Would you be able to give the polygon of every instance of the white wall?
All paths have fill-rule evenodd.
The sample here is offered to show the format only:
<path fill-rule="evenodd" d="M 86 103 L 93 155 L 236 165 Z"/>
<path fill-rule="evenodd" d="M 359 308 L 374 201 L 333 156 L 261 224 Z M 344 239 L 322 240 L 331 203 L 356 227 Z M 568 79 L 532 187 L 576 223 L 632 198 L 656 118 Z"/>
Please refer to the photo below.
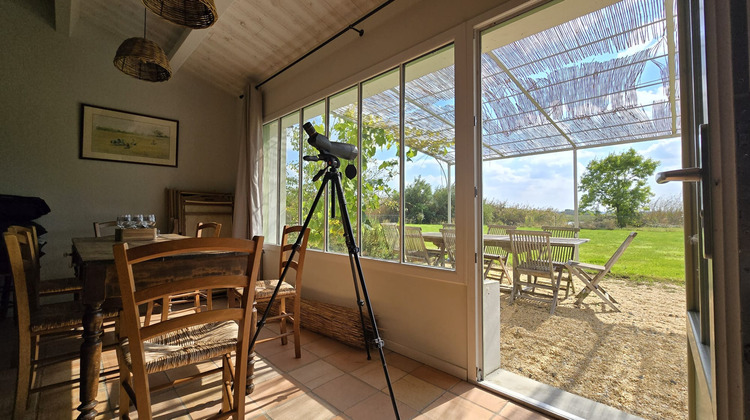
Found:
<path fill-rule="evenodd" d="M 34 9 L 34 3 L 3 2 L 0 20 L 0 166 L 0 193 L 42 197 L 53 211 L 37 221 L 49 231 L 43 261 L 44 277 L 73 274 L 63 253 L 70 251 L 70 237 L 93 236 L 92 221 L 113 220 L 119 212 L 155 212 L 160 230 L 167 230 L 165 188 L 229 192 L 234 190 L 241 123 L 242 101 L 236 97 L 178 71 L 169 82 L 155 83 L 141 81 L 117 71 L 112 63 L 116 49 L 123 39 L 92 29 L 80 20 L 71 36 L 56 32 L 49 15 Z M 79 159 L 81 114 L 81 103 L 179 120 L 178 168 Z"/>
<path fill-rule="evenodd" d="M 461 2 L 449 0 L 401 0 L 391 4 L 359 26 L 366 34 L 361 38 L 352 32 L 341 37 L 281 75 L 262 86 L 266 121 L 276 118 L 445 44 L 455 41 L 456 50 L 457 188 L 456 213 L 458 261 L 457 271 L 452 272 L 363 259 L 363 270 L 378 323 L 387 347 L 458 376 L 474 378 L 476 324 L 474 251 L 477 247 L 476 221 L 477 206 L 474 198 L 476 146 L 473 135 L 472 68 L 472 33 L 474 24 L 523 1 L 482 1 Z M 303 295 L 307 298 L 331 302 L 354 307 L 355 298 L 348 257 L 312 251 L 308 253 L 304 276 Z"/>

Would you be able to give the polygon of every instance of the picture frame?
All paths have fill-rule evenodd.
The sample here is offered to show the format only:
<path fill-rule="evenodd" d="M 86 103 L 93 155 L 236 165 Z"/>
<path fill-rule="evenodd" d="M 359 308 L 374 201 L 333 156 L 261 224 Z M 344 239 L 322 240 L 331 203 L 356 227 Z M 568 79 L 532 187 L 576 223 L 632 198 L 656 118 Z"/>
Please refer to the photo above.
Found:
<path fill-rule="evenodd" d="M 178 121 L 169 119 L 155 117 L 113 109 L 82 104 L 82 126 L 80 158 L 143 164 L 177 167 L 178 137 Z"/>

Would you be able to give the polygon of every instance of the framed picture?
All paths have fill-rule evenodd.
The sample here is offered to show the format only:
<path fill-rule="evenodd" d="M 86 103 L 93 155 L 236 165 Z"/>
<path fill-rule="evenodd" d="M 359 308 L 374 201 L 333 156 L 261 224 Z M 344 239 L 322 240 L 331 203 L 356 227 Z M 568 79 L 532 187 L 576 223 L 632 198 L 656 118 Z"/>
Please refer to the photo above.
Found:
<path fill-rule="evenodd" d="M 81 158 L 168 166 L 177 167 L 178 128 L 178 121 L 154 117 L 82 104 L 82 121 Z"/>

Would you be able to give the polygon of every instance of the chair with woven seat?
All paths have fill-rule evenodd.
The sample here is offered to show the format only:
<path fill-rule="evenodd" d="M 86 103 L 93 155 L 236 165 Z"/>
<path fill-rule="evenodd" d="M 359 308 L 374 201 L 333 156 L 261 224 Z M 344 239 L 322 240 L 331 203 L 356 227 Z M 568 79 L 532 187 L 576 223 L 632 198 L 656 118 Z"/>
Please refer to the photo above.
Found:
<path fill-rule="evenodd" d="M 39 358 L 39 347 L 43 340 L 54 339 L 80 339 L 80 331 L 85 308 L 77 301 L 69 301 L 41 305 L 32 279 L 38 276 L 39 266 L 31 257 L 34 246 L 30 232 L 4 232 L 4 238 L 14 284 L 18 334 L 18 367 L 16 391 L 13 412 L 13 419 L 23 418 L 27 407 L 29 394 L 76 383 L 77 379 L 35 387 L 36 372 L 40 368 L 61 362 L 79 360 L 80 352 L 56 355 L 52 357 Z M 105 301 L 103 308 L 104 319 L 108 321 L 118 316 L 116 306 L 109 301 Z M 105 375 L 113 372 L 104 372 Z"/>
<path fill-rule="evenodd" d="M 132 400 L 141 419 L 151 418 L 151 392 L 221 371 L 222 412 L 212 418 L 244 419 L 245 399 L 250 348 L 249 344 L 256 328 L 253 304 L 262 251 L 263 238 L 256 236 L 251 240 L 228 238 L 197 238 L 160 242 L 129 248 L 127 243 L 114 244 L 114 258 L 123 305 L 119 325 L 118 361 L 120 368 L 120 418 L 127 418 Z M 239 307 L 220 308 L 178 315 L 148 326 L 142 325 L 139 313 L 140 306 L 167 296 L 198 290 L 227 288 L 243 288 Z M 155 268 L 163 259 L 205 252 L 205 262 L 201 269 L 177 274 L 170 271 L 162 272 Z M 193 365 L 218 358 L 222 359 L 222 367 L 196 373 L 192 376 L 178 378 L 161 385 L 151 385 L 149 374 L 168 371 L 171 377 L 193 371 L 187 368 L 175 373 L 176 368 Z M 151 275 L 147 285 L 137 284 L 133 273 L 148 266 Z M 227 270 L 226 258 L 229 254 L 243 260 L 240 269 Z M 232 352 L 236 358 L 236 363 L 232 363 Z"/>
<path fill-rule="evenodd" d="M 103 229 L 117 228 L 117 221 L 107 221 L 105 222 L 93 222 L 94 233 L 95 237 L 102 237 L 103 235 L 102 236 Z"/>
<path fill-rule="evenodd" d="M 46 296 L 66 294 L 72 294 L 77 300 L 82 289 L 82 283 L 78 278 L 72 277 L 56 278 L 41 280 L 41 249 L 36 227 L 32 225 L 30 227 L 14 225 L 8 227 L 8 232 L 15 233 L 28 233 L 31 242 L 28 258 L 34 263 L 37 268 L 35 272 L 36 277 L 28 280 L 33 282 L 35 293 L 40 296 Z"/>
<path fill-rule="evenodd" d="M 444 250 L 427 249 L 423 236 L 421 227 L 415 226 L 404 226 L 404 240 L 405 258 L 406 262 L 421 263 L 429 265 L 438 266 L 442 264 L 444 259 Z"/>
<path fill-rule="evenodd" d="M 550 257 L 550 233 L 546 232 L 512 230 L 508 231 L 510 237 L 511 249 L 513 256 L 513 286 L 511 294 L 511 304 L 520 297 L 550 303 L 550 314 L 554 314 L 557 305 L 562 273 L 562 267 L 556 267 Z M 549 279 L 549 283 L 535 281 L 539 277 Z M 526 280 L 523 280 L 522 275 L 526 275 Z"/>
<path fill-rule="evenodd" d="M 568 246 L 557 246 L 553 245 L 551 248 L 551 258 L 556 265 L 563 265 L 570 260 L 577 260 L 577 248 Z M 580 230 L 581 228 L 564 226 L 542 226 L 542 231 L 550 233 L 552 237 L 565 238 L 578 238 Z M 562 279 L 566 283 L 565 292 L 565 298 L 567 298 L 570 292 L 575 293 L 575 286 L 572 280 L 572 274 L 569 272 L 567 276 Z"/>
<path fill-rule="evenodd" d="M 257 344 L 280 339 L 283 345 L 288 344 L 288 336 L 292 335 L 294 339 L 295 351 L 295 358 L 301 358 L 301 340 L 300 336 L 301 320 L 301 304 L 302 276 L 310 231 L 309 227 L 302 234 L 302 226 L 284 226 L 279 253 L 279 278 L 286 267 L 289 257 L 299 234 L 303 235 L 299 246 L 283 280 L 275 299 L 278 303 L 278 315 L 268 316 L 265 321 L 279 321 L 279 334 L 256 340 Z M 258 303 L 269 302 L 278 283 L 278 279 L 258 280 L 255 291 L 255 298 Z M 287 319 L 292 322 L 292 331 L 288 333 L 286 323 Z M 293 285 L 289 281 L 292 277 L 289 271 L 293 269 L 295 273 Z M 293 309 L 290 311 L 287 299 L 293 299 Z M 237 291 L 232 290 L 228 292 L 233 295 L 236 301 Z"/>
<path fill-rule="evenodd" d="M 507 269 L 508 251 L 500 246 L 494 245 L 484 245 L 484 278 L 487 279 L 497 280 L 501 285 L 501 289 L 510 290 L 512 287 L 512 281 Z M 487 234 L 496 235 L 507 235 L 507 231 L 515 227 L 507 225 L 488 224 L 488 229 Z M 502 285 L 503 278 L 507 279 L 509 285 Z"/>
<path fill-rule="evenodd" d="M 208 310 L 212 309 L 213 296 L 210 290 L 204 292 L 200 290 L 185 293 L 181 295 L 174 295 L 169 298 L 165 297 L 161 303 L 162 308 L 161 319 L 166 320 L 168 316 L 168 312 L 172 309 L 172 305 L 189 301 L 193 303 L 193 310 L 200 313 L 201 307 L 201 298 L 205 298 Z M 221 232 L 222 224 L 214 222 L 198 222 L 196 229 L 196 237 L 213 237 L 218 238 Z M 155 302 L 150 302 L 147 306 L 145 317 L 145 326 L 150 325 L 151 319 L 153 312 Z"/>
<path fill-rule="evenodd" d="M 616 311 L 620 312 L 615 304 L 618 303 L 613 296 L 608 293 L 601 285 L 601 281 L 610 271 L 612 267 L 619 259 L 637 235 L 637 232 L 631 232 L 628 236 L 604 266 L 584 263 L 572 260 L 568 261 L 566 265 L 571 274 L 579 278 L 585 284 L 585 288 L 578 293 L 575 304 L 579 306 L 582 302 L 592 291 Z"/>

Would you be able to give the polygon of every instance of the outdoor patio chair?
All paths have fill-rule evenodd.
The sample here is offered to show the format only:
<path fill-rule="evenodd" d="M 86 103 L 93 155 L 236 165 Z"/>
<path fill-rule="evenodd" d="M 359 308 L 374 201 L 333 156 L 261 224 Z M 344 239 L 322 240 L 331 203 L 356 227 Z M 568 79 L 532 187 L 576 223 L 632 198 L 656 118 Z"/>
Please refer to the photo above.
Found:
<path fill-rule="evenodd" d="M 508 251 L 501 246 L 493 245 L 486 245 L 484 248 L 484 279 L 491 279 L 499 281 L 501 285 L 501 289 L 505 289 L 509 291 L 512 287 L 512 280 L 507 270 Z M 498 235 L 507 235 L 507 231 L 515 228 L 513 226 L 503 225 L 489 224 L 487 234 Z M 507 279 L 509 286 L 502 285 L 503 278 Z"/>
<path fill-rule="evenodd" d="M 405 236 L 404 234 L 405 260 L 409 262 L 423 263 L 429 265 L 438 266 L 442 264 L 444 260 L 444 250 L 427 249 L 422 233 L 421 227 L 415 226 L 404 226 Z"/>
<path fill-rule="evenodd" d="M 251 348 L 249 344 L 256 329 L 254 311 L 254 293 L 260 265 L 263 237 L 256 236 L 251 240 L 228 238 L 197 238 L 160 242 L 129 248 L 127 243 L 114 244 L 114 258 L 123 307 L 120 317 L 117 349 L 120 372 L 119 418 L 128 418 L 129 407 L 132 400 L 141 419 L 152 418 L 151 393 L 218 372 L 222 373 L 221 381 L 206 381 L 218 385 L 222 399 L 221 412 L 213 417 L 244 419 L 246 403 L 245 398 Z M 224 307 L 176 316 L 149 326 L 142 325 L 138 307 L 163 297 L 208 288 L 219 290 L 230 288 L 243 288 L 239 307 Z M 208 254 L 201 270 L 188 270 L 180 273 L 156 269 L 167 258 L 199 253 Z M 227 271 L 226 255 L 235 255 L 245 260 L 240 269 Z M 169 380 L 161 384 L 151 384 L 149 374 L 168 371 Z M 133 273 L 149 269 L 148 284 L 137 283 Z M 205 370 L 203 361 L 222 359 L 219 367 Z"/>
<path fill-rule="evenodd" d="M 550 314 L 554 314 L 557 304 L 562 272 L 562 268 L 556 268 L 549 256 L 550 252 L 550 233 L 546 232 L 510 230 L 508 233 L 510 237 L 513 260 L 513 288 L 511 294 L 511 304 L 516 299 L 521 297 L 533 300 L 550 303 Z M 545 282 L 535 282 L 538 277 L 550 279 L 549 283 Z M 527 275 L 524 281 L 521 275 Z"/>
<path fill-rule="evenodd" d="M 390 251 L 398 258 L 400 251 L 400 238 L 399 231 L 397 223 L 381 223 L 387 245 Z"/>
<path fill-rule="evenodd" d="M 592 291 L 615 310 L 619 312 L 619 310 L 615 304 L 618 303 L 600 284 L 601 280 L 609 273 L 612 267 L 622 255 L 638 233 L 632 231 L 604 266 L 589 264 L 571 260 L 566 263 L 566 266 L 572 275 L 576 276 L 587 286 L 577 294 L 575 304 L 579 306 L 582 302 Z"/>
<path fill-rule="evenodd" d="M 445 228 L 440 230 L 442 236 L 446 254 L 445 258 L 445 262 L 450 264 L 455 269 L 456 233 L 455 228 Z"/>
<path fill-rule="evenodd" d="M 551 246 L 552 257 L 553 262 L 559 265 L 563 265 L 570 260 L 577 260 L 576 247 L 554 246 Z M 578 238 L 580 228 L 564 226 L 542 226 L 542 230 L 550 233 L 552 237 L 567 238 Z M 570 271 L 562 280 L 566 283 L 565 290 L 565 294 L 564 298 L 567 298 L 570 292 L 575 293 L 575 287 Z"/>

